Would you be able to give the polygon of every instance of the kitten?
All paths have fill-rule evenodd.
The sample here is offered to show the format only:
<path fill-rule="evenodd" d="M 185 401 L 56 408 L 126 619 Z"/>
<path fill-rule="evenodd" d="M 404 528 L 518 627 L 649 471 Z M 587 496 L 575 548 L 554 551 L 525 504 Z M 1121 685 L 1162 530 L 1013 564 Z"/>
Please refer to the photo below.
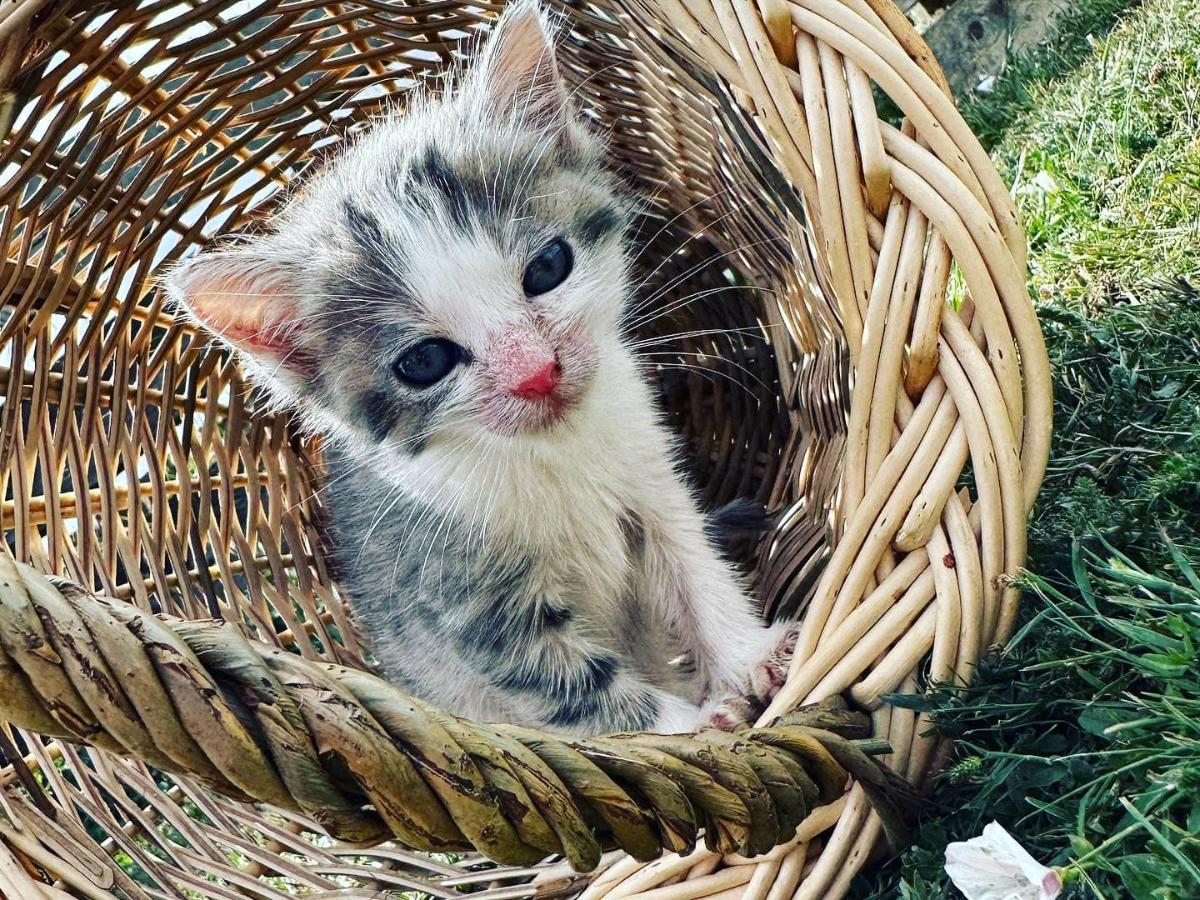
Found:
<path fill-rule="evenodd" d="M 296 408 L 308 427 L 327 434 L 329 536 L 334 564 L 386 677 L 410 691 L 460 715 L 588 733 L 622 730 L 690 731 L 708 722 L 728 723 L 736 698 L 769 693 L 781 680 L 778 660 L 764 662 L 783 632 L 763 626 L 732 569 L 716 551 L 696 503 L 678 472 L 675 449 L 621 326 L 630 287 L 626 234 L 632 203 L 604 163 L 604 147 L 573 110 L 555 62 L 549 22 L 534 3 L 512 3 L 462 85 L 443 99 L 418 98 L 404 114 L 386 119 L 318 174 L 281 210 L 269 232 L 199 254 L 172 271 L 168 293 L 202 325 L 238 351 L 248 375 L 278 402 Z"/>

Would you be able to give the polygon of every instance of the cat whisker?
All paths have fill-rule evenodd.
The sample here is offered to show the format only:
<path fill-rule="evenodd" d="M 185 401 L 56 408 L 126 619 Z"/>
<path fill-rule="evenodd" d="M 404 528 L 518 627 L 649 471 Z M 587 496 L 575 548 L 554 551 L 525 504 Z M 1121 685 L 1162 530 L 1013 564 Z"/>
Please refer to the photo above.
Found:
<path fill-rule="evenodd" d="M 709 265 L 728 256 L 780 240 L 775 238 L 770 238 L 743 244 L 725 251 L 720 251 L 693 265 L 634 305 L 634 311 L 645 308 L 656 299 L 682 281 Z M 645 284 L 647 279 L 643 279 L 642 283 L 635 291 Z"/>
<path fill-rule="evenodd" d="M 648 239 L 642 245 L 642 249 L 634 258 L 633 262 L 640 260 L 642 254 L 653 245 L 654 241 L 668 230 L 674 223 L 699 207 L 714 200 L 719 196 L 733 189 L 726 188 L 701 198 L 669 219 Z M 686 241 L 675 248 L 676 252 L 694 237 L 693 233 Z"/>
<path fill-rule="evenodd" d="M 722 335 L 742 335 L 752 337 L 765 343 L 769 343 L 768 335 L 760 333 L 766 329 L 783 327 L 783 323 L 763 323 L 759 325 L 740 328 L 728 328 L 698 329 L 657 336 L 629 343 L 627 346 L 636 351 L 648 347 L 661 346 L 672 340 L 680 340 L 699 337 Z"/>
<path fill-rule="evenodd" d="M 770 391 L 771 387 L 764 382 L 751 370 L 744 365 L 727 357 L 708 354 L 681 352 L 675 353 L 664 351 L 639 354 L 639 358 L 649 360 L 651 366 L 667 366 L 673 361 L 681 361 L 679 357 L 690 357 L 700 360 L 715 360 L 723 364 L 735 367 L 760 386 L 766 391 Z M 658 357 L 664 358 L 666 362 L 659 361 Z M 704 367 L 710 369 L 714 367 Z"/>
<path fill-rule="evenodd" d="M 761 292 L 773 295 L 775 292 L 769 289 L 763 289 L 753 285 L 730 285 L 716 287 L 694 292 L 678 299 L 663 307 L 651 310 L 649 314 L 643 315 L 624 323 L 624 327 L 629 330 L 638 330 L 658 320 L 666 317 L 690 305 L 700 299 L 714 295 L 722 294 L 728 291 L 746 290 L 754 292 Z"/>
<path fill-rule="evenodd" d="M 682 250 L 690 243 L 704 236 L 704 232 L 714 227 L 724 219 L 739 211 L 745 203 L 741 203 L 716 217 L 712 222 L 707 223 L 704 230 L 689 233 L 672 251 L 663 254 L 659 263 L 637 283 L 633 287 L 633 292 L 636 293 L 646 286 L 658 273 L 666 265 Z M 687 270 L 687 274 L 697 271 L 703 266 L 728 254 L 724 253 L 718 253 Z"/>
<path fill-rule="evenodd" d="M 658 367 L 665 368 L 678 369 L 695 372 L 708 380 L 712 382 L 712 376 L 721 376 L 742 390 L 749 396 L 753 398 L 755 396 L 746 385 L 728 373 L 716 370 L 681 362 L 673 363 L 658 363 Z"/>

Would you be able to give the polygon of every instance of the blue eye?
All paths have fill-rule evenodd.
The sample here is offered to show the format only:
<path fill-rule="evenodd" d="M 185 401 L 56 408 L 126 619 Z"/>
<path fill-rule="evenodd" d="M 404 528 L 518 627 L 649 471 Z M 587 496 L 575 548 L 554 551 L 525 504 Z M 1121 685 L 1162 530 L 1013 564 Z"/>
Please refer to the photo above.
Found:
<path fill-rule="evenodd" d="M 526 295 L 532 297 L 543 294 L 558 286 L 569 276 L 573 266 L 573 254 L 569 245 L 561 238 L 556 238 L 539 251 L 535 257 L 528 263 L 523 276 L 523 288 Z"/>
<path fill-rule="evenodd" d="M 450 341 L 438 338 L 430 338 L 419 343 L 399 358 L 394 365 L 394 371 L 401 380 L 412 386 L 421 388 L 431 386 L 446 377 L 462 359 L 462 351 L 457 345 Z"/>

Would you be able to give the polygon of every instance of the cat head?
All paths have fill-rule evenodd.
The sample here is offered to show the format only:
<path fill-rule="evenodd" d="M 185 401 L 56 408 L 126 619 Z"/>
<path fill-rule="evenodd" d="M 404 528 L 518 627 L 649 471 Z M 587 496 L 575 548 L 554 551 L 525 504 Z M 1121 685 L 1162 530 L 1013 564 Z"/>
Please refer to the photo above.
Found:
<path fill-rule="evenodd" d="M 181 263 L 165 280 L 169 295 L 201 326 L 237 350 L 248 375 L 277 399 L 300 409 L 310 427 L 412 455 L 433 444 L 480 437 L 545 440 L 571 421 L 591 391 L 602 389 L 604 360 L 621 351 L 620 321 L 628 284 L 625 236 L 631 208 L 616 179 L 605 169 L 603 144 L 583 127 L 555 62 L 552 24 L 534 2 L 520 0 L 507 9 L 466 78 L 440 98 L 418 97 L 404 113 L 384 119 L 300 189 L 264 232 L 213 248 Z"/>

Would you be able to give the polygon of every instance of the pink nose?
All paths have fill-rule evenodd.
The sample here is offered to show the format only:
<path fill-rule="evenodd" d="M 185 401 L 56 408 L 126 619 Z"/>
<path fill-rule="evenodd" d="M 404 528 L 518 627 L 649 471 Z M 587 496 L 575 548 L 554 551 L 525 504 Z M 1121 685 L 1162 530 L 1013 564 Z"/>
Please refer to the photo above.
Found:
<path fill-rule="evenodd" d="M 541 399 L 551 396 L 555 391 L 561 379 L 562 367 L 558 359 L 553 359 L 541 368 L 526 377 L 512 388 L 512 394 L 527 400 Z"/>

